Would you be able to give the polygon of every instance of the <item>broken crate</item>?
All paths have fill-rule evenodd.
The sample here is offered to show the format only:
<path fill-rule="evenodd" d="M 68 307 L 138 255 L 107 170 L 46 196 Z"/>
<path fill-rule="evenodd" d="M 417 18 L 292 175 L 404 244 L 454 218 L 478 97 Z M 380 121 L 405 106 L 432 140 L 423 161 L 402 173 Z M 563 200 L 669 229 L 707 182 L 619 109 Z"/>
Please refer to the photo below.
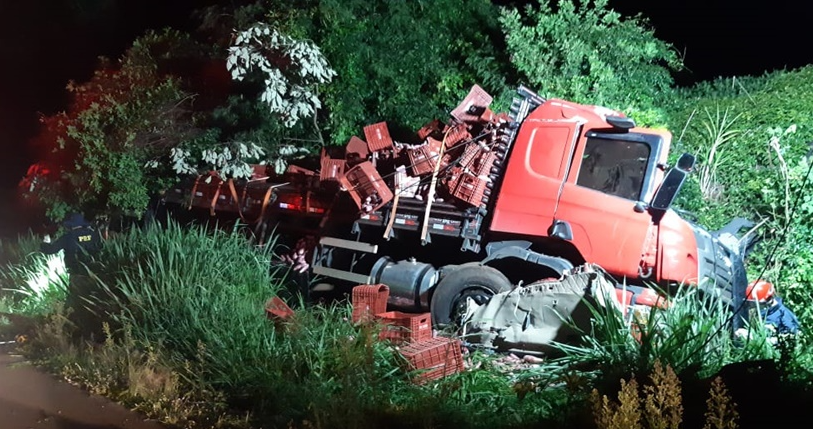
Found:
<path fill-rule="evenodd" d="M 420 384 L 428 381 L 442 378 L 463 371 L 464 367 L 460 340 L 446 337 L 436 337 L 420 341 L 403 346 L 400 350 L 401 355 L 407 360 L 407 370 L 414 371 L 413 381 Z"/>

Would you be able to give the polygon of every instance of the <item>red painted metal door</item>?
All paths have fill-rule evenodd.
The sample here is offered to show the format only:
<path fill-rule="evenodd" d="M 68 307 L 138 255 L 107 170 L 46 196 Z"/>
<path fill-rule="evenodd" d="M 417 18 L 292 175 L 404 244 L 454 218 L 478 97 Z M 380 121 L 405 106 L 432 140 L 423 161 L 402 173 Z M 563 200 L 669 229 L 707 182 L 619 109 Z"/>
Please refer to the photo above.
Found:
<path fill-rule="evenodd" d="M 582 131 L 590 127 L 583 118 L 574 117 L 555 120 L 526 120 L 518 134 L 497 200 L 491 227 L 492 231 L 547 237 L 554 220 L 566 222 L 571 228 L 573 235 L 571 242 L 588 262 L 595 262 L 616 275 L 638 276 L 638 267 L 652 217 L 646 212 L 636 211 L 636 203 L 643 191 L 641 183 L 634 183 L 631 173 L 626 175 L 624 184 L 601 190 L 601 176 L 592 181 L 583 178 L 583 185 L 576 185 L 580 172 L 586 177 L 585 147 L 590 143 Z M 632 167 L 625 167 L 622 172 L 630 173 L 633 169 L 644 168 L 635 172 L 639 175 L 647 174 L 645 164 L 632 159 Z M 605 158 L 605 164 L 624 161 L 622 154 L 619 159 Z M 606 165 L 604 174 L 609 177 L 611 168 Z M 642 155 L 634 150 L 632 155 Z"/>

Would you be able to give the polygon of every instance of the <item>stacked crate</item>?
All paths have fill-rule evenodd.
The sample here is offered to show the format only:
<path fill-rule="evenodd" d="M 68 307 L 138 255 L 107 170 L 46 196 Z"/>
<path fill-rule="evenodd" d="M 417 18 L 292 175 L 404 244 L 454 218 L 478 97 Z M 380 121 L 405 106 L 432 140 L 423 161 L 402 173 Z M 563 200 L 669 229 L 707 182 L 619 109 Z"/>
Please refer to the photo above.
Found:
<path fill-rule="evenodd" d="M 386 312 L 387 301 L 389 297 L 389 287 L 383 284 L 376 284 L 374 285 L 359 285 L 354 287 L 351 292 L 352 312 L 352 323 L 358 323 L 369 322 L 375 320 L 375 315 Z"/>
<path fill-rule="evenodd" d="M 492 151 L 485 148 L 476 143 L 472 142 L 465 145 L 463 152 L 458 161 L 459 169 L 455 172 L 454 176 L 448 183 L 449 192 L 456 198 L 466 203 L 476 207 L 486 202 L 490 192 L 488 186 L 489 180 L 488 176 L 496 159 L 496 154 Z"/>
<path fill-rule="evenodd" d="M 467 142 L 471 140 L 471 135 L 469 132 L 468 127 L 464 124 L 457 124 L 446 130 L 445 140 L 447 147 L 452 147 L 462 142 Z"/>
<path fill-rule="evenodd" d="M 478 207 L 483 203 L 486 196 L 487 188 L 487 180 L 474 175 L 468 172 L 462 172 L 451 186 L 453 186 L 451 190 L 452 195 L 458 199 L 472 206 Z"/>
<path fill-rule="evenodd" d="M 396 311 L 377 313 L 376 318 L 381 324 L 381 330 L 379 335 L 379 339 L 389 341 L 396 345 L 402 345 L 430 339 L 432 338 L 431 314 L 427 313 L 415 314 Z"/>
<path fill-rule="evenodd" d="M 401 354 L 405 359 L 405 369 L 414 375 L 413 382 L 423 383 L 463 371 L 464 367 L 460 340 L 433 336 L 430 313 L 415 314 L 396 311 L 386 311 L 387 301 L 389 297 L 389 288 L 383 284 L 359 285 L 352 288 L 352 322 L 357 323 L 376 323 L 380 325 L 379 340 L 389 342 L 395 347 L 394 351 Z"/>

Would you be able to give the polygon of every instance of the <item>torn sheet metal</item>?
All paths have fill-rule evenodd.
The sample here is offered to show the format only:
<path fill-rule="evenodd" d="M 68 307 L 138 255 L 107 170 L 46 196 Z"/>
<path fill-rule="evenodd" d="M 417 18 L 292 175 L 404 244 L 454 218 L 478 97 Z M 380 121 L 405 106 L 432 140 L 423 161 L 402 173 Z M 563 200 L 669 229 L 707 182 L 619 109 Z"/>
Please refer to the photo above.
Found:
<path fill-rule="evenodd" d="M 550 345 L 553 341 L 560 342 L 571 342 L 577 339 L 579 334 L 567 321 L 572 321 L 577 327 L 589 331 L 591 313 L 583 301 L 583 297 L 596 297 L 596 301 L 600 306 L 605 304 L 605 297 L 615 297 L 614 285 L 603 272 L 589 269 L 571 274 L 567 274 L 560 279 L 538 281 L 494 296 L 486 303 L 479 306 L 470 302 L 469 315 L 463 329 L 464 338 L 471 343 L 479 343 L 486 347 L 501 351 L 520 351 L 532 353 L 547 353 L 553 350 Z M 611 304 L 619 307 L 620 303 L 611 300 Z"/>

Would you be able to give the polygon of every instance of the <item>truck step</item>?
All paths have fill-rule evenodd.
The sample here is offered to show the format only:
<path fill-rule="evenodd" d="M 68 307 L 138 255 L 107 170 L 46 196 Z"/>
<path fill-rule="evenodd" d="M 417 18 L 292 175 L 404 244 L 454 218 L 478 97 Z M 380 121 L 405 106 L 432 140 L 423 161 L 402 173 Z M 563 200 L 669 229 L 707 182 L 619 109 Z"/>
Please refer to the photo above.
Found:
<path fill-rule="evenodd" d="M 318 265 L 314 265 L 312 270 L 314 274 L 321 275 L 332 278 L 344 280 L 358 284 L 370 284 L 370 276 L 359 274 L 348 271 L 341 270 Z"/>
<path fill-rule="evenodd" d="M 324 237 L 319 240 L 321 245 L 358 251 L 375 254 L 378 252 L 378 245 L 363 242 L 341 239 L 333 237 Z"/>

